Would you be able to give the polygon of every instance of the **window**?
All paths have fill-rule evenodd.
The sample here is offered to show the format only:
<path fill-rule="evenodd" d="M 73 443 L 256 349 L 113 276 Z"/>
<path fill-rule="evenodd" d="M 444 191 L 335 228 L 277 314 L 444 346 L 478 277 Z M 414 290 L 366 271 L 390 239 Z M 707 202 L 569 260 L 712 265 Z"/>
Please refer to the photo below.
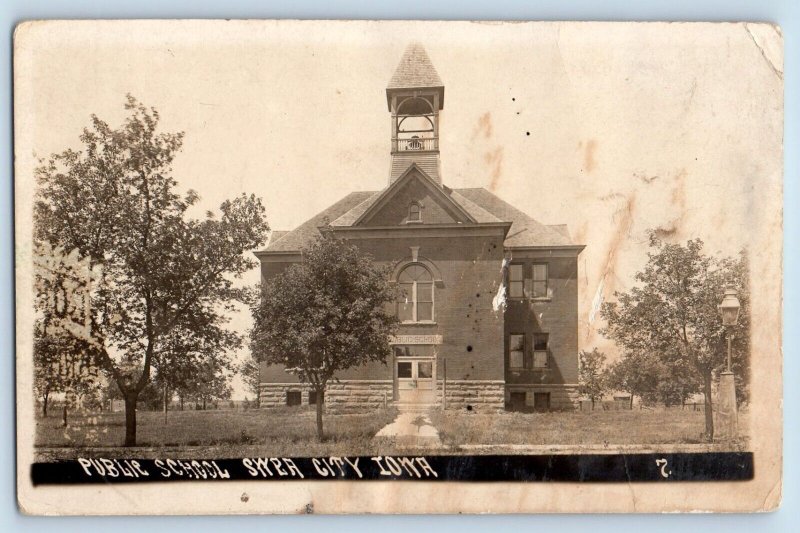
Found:
<path fill-rule="evenodd" d="M 301 400 L 302 396 L 300 391 L 287 391 L 286 396 L 286 406 L 297 406 L 301 405 Z"/>
<path fill-rule="evenodd" d="M 524 296 L 523 287 L 524 280 L 523 269 L 523 264 L 512 264 L 509 266 L 508 277 L 508 281 L 509 297 L 516 298 L 520 298 Z"/>
<path fill-rule="evenodd" d="M 534 398 L 534 410 L 549 410 L 550 406 L 550 392 L 536 392 L 533 394 Z"/>
<path fill-rule="evenodd" d="M 548 265 L 544 263 L 532 265 L 533 276 L 532 283 L 532 298 L 546 298 L 548 295 Z"/>
<path fill-rule="evenodd" d="M 434 287 L 432 274 L 423 265 L 413 264 L 404 269 L 398 277 L 399 290 L 397 306 L 397 315 L 401 322 L 432 322 L 434 310 Z"/>
<path fill-rule="evenodd" d="M 316 405 L 317 401 L 317 395 L 316 391 L 309 391 L 308 402 L 309 405 Z M 320 395 L 320 400 L 323 404 L 324 402 L 324 393 L 323 393 L 321 394 Z"/>
<path fill-rule="evenodd" d="M 524 354 L 525 336 L 522 334 L 511 334 L 509 337 L 509 367 L 513 369 L 516 368 L 524 368 Z"/>
<path fill-rule="evenodd" d="M 544 368 L 548 367 L 548 334 L 534 334 L 533 347 L 533 368 Z"/>
<path fill-rule="evenodd" d="M 510 409 L 514 411 L 522 411 L 525 409 L 526 399 L 526 392 L 510 392 Z"/>
<path fill-rule="evenodd" d="M 417 369 L 418 373 L 418 378 L 423 379 L 427 379 L 432 378 L 432 362 L 425 362 L 421 361 L 417 363 L 418 365 Z"/>
<path fill-rule="evenodd" d="M 422 222 L 421 206 L 416 202 L 412 202 L 409 207 L 408 217 L 407 218 L 407 222 L 411 223 L 418 222 Z"/>
<path fill-rule="evenodd" d="M 397 362 L 397 378 L 412 378 L 412 362 Z"/>

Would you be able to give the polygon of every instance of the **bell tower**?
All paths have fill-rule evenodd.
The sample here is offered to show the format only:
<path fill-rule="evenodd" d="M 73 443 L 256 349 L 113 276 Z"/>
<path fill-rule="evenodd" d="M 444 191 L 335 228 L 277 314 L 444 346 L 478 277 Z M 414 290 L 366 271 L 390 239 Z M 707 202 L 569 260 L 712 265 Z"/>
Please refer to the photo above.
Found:
<path fill-rule="evenodd" d="M 386 89 L 387 101 L 391 117 L 391 163 L 389 184 L 393 183 L 413 163 L 415 163 L 441 186 L 439 149 L 439 113 L 443 109 L 444 87 L 422 44 L 414 42 L 408 46 Z"/>

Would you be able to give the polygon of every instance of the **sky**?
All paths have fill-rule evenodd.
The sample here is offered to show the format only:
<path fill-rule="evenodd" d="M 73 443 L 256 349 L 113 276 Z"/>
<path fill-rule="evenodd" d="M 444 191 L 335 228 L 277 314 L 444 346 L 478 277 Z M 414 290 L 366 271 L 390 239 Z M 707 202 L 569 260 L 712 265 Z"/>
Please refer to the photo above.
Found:
<path fill-rule="evenodd" d="M 597 332 L 603 326 L 595 307 L 633 286 L 633 275 L 646 261 L 648 229 L 659 229 L 665 239 L 679 243 L 699 236 L 713 256 L 734 255 L 745 246 L 752 251 L 754 279 L 773 275 L 780 248 L 783 103 L 780 35 L 772 26 L 747 24 L 634 24 L 609 27 L 594 23 L 511 23 L 222 21 L 73 23 L 34 23 L 17 32 L 15 67 L 15 102 L 17 182 L 24 195 L 36 158 L 79 146 L 78 136 L 94 113 L 114 126 L 124 121 L 126 92 L 160 112 L 163 131 L 185 131 L 184 146 L 173 166 L 180 188 L 197 190 L 201 196 L 196 216 L 245 191 L 262 197 L 271 229 L 290 230 L 353 190 L 382 190 L 389 182 L 390 123 L 384 90 L 408 42 L 422 42 L 446 87 L 440 126 L 443 183 L 451 187 L 484 187 L 545 224 L 567 224 L 575 243 L 587 245 L 579 258 L 579 348 L 600 347 L 614 356 L 615 348 Z M 231 323 L 242 332 L 250 325 L 245 311 Z M 243 386 L 236 380 L 234 397 L 244 397 Z M 258 283 L 256 269 L 244 281 Z"/>

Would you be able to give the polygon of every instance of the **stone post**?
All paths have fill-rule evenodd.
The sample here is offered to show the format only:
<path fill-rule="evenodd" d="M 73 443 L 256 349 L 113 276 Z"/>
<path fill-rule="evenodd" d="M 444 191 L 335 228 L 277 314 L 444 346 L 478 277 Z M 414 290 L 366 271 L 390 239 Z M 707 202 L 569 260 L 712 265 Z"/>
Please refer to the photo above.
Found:
<path fill-rule="evenodd" d="M 728 370 L 720 374 L 719 395 L 717 405 L 717 424 L 716 433 L 720 438 L 731 439 L 738 437 L 738 423 L 736 397 L 734 374 Z"/>

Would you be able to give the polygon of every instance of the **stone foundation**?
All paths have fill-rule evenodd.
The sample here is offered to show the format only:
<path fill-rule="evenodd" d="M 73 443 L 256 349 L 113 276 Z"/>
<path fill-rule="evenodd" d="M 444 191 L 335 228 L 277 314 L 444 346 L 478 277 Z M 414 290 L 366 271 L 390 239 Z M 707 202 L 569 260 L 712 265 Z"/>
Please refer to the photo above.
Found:
<path fill-rule="evenodd" d="M 477 380 L 448 380 L 446 386 L 446 408 L 482 411 L 503 410 L 510 401 L 511 392 L 526 392 L 526 407 L 534 408 L 534 393 L 550 393 L 550 410 L 575 410 L 579 403 L 578 385 L 506 385 L 503 381 Z M 394 400 L 393 393 L 393 382 L 389 380 L 370 380 L 329 382 L 325 392 L 324 401 L 326 411 L 332 413 L 367 412 L 391 406 Z M 309 405 L 309 394 L 310 388 L 307 384 L 273 383 L 261 383 L 260 388 L 260 405 L 263 409 L 287 406 L 287 392 L 296 391 L 301 393 L 301 405 Z M 437 405 L 441 407 L 443 398 L 443 380 L 438 381 Z"/>
<path fill-rule="evenodd" d="M 503 410 L 505 401 L 505 385 L 503 381 L 476 380 L 448 380 L 446 386 L 446 409 L 464 409 L 480 411 Z M 443 383 L 440 379 L 438 386 L 438 403 L 442 406 Z"/>
<path fill-rule="evenodd" d="M 550 393 L 550 405 L 549 410 L 558 411 L 574 410 L 579 407 L 580 395 L 578 389 L 578 385 L 528 385 L 516 384 L 506 386 L 505 402 L 510 404 L 510 398 L 511 392 L 526 392 L 526 407 L 533 408 L 534 404 L 534 393 Z"/>
<path fill-rule="evenodd" d="M 391 380 L 362 380 L 358 381 L 350 381 L 328 382 L 324 396 L 324 403 L 326 412 L 333 413 L 365 412 L 377 410 L 391 405 L 393 398 L 393 386 Z M 260 407 L 265 408 L 273 408 L 287 405 L 287 392 L 298 390 L 301 394 L 301 405 L 308 405 L 310 387 L 306 384 L 268 383 L 260 383 Z"/>
<path fill-rule="evenodd" d="M 325 404 L 329 412 L 339 413 L 362 412 L 373 411 L 391 406 L 393 399 L 393 384 L 391 380 L 364 380 L 362 381 L 344 381 L 328 383 L 326 391 Z"/>

